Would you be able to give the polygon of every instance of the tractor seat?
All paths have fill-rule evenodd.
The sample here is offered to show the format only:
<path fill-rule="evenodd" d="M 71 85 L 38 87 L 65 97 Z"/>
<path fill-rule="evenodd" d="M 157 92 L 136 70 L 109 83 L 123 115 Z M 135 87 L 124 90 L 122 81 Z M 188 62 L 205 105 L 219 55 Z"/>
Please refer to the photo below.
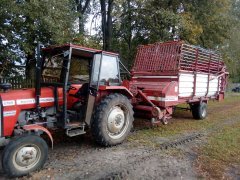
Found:
<path fill-rule="evenodd" d="M 74 96 L 78 98 L 81 98 L 83 96 L 87 96 L 88 95 L 89 83 L 84 83 L 80 89 L 78 90 Z"/>
<path fill-rule="evenodd" d="M 9 83 L 1 83 L 0 86 L 0 90 L 1 88 L 4 92 L 12 88 L 12 85 Z"/>

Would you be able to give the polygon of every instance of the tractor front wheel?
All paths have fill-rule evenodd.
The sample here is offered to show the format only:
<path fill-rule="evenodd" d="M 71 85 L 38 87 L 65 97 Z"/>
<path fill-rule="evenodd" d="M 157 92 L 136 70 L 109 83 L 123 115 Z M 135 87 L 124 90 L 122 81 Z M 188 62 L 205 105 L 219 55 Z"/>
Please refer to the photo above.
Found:
<path fill-rule="evenodd" d="M 133 119 L 133 109 L 131 104 L 127 97 L 126 97 L 121 94 L 111 94 L 104 99 L 103 99 L 97 107 L 93 116 L 92 129 L 92 133 L 97 143 L 104 146 L 111 146 L 116 145 L 122 143 L 129 133 L 132 127 Z"/>
<path fill-rule="evenodd" d="M 26 175 L 41 168 L 43 166 L 47 159 L 48 153 L 48 147 L 46 143 L 41 137 L 34 135 L 26 135 L 13 140 L 6 146 L 3 152 L 2 165 L 4 172 L 11 177 L 17 177 Z"/>

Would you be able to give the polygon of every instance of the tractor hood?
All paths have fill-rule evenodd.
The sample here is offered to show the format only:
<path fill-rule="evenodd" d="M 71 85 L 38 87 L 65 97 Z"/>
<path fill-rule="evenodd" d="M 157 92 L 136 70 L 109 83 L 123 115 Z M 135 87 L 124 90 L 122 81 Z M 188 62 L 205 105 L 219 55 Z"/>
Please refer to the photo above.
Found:
<path fill-rule="evenodd" d="M 0 93 L 0 94 L 2 101 L 3 107 L 19 106 L 17 107 L 21 109 L 26 109 L 35 108 L 35 90 L 33 87 L 32 89 L 12 90 L 6 91 L 8 92 Z M 54 97 L 53 88 L 49 87 L 43 87 L 45 88 L 41 88 L 41 92 L 40 101 L 41 106 L 44 107 L 53 105 L 54 101 Z M 62 103 L 62 89 L 58 89 L 59 99 L 59 103 Z"/>
<path fill-rule="evenodd" d="M 1 101 L 2 106 L 0 106 L 1 111 L 0 122 L 1 120 L 0 127 L 0 137 L 9 136 L 11 135 L 13 131 L 13 127 L 14 127 L 21 111 L 36 108 L 35 91 L 34 87 L 31 89 L 13 90 L 9 90 L 3 93 L 0 93 Z M 50 107 L 54 106 L 54 92 L 53 94 L 54 89 L 50 87 L 43 87 L 45 88 L 41 88 L 41 90 L 40 103 L 41 107 Z M 59 88 L 58 91 L 59 96 L 58 101 L 60 106 L 63 102 L 62 97 L 62 89 Z"/>

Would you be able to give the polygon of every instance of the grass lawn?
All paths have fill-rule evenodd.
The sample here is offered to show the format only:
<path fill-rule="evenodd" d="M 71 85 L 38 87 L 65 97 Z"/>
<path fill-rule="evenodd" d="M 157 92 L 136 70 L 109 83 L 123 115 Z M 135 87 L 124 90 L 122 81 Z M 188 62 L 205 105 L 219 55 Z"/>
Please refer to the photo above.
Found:
<path fill-rule="evenodd" d="M 213 135 L 208 138 L 208 143 L 204 146 L 200 148 L 198 153 L 199 155 L 197 162 L 197 165 L 202 173 L 207 173 L 207 176 L 211 178 L 218 179 L 223 179 L 227 172 L 227 170 L 231 171 L 231 168 L 234 168 L 236 165 L 238 169 L 236 174 L 232 176 L 238 176 L 239 179 L 240 175 L 240 121 L 232 126 L 227 126 L 221 129 L 216 133 L 212 134 Z"/>

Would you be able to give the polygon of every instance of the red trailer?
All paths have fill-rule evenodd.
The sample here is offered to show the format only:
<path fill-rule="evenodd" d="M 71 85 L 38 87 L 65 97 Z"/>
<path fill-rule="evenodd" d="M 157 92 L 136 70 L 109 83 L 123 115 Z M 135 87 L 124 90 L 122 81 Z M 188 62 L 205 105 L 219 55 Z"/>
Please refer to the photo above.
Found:
<path fill-rule="evenodd" d="M 203 119 L 207 116 L 206 105 L 209 99 L 223 100 L 224 96 L 224 92 L 226 87 L 227 71 L 220 54 L 213 51 L 204 49 L 197 46 L 189 45 L 181 41 L 176 42 L 156 43 L 139 47 L 131 73 L 131 81 L 125 81 L 125 84 L 134 95 L 133 102 L 135 111 L 147 113 L 151 117 L 153 122 L 159 122 L 160 119 L 165 124 L 172 114 L 175 106 L 182 103 L 188 103 L 191 108 L 194 119 Z"/>
<path fill-rule="evenodd" d="M 36 71 L 36 87 L 31 89 L 11 90 L 11 84 L 0 84 L 0 88 L 4 90 L 0 95 L 0 145 L 3 143 L 7 144 L 3 152 L 2 165 L 4 172 L 13 177 L 23 176 L 42 167 L 47 160 L 48 148 L 46 141 L 40 135 L 47 134 L 53 147 L 53 138 L 51 134 L 60 130 L 65 131 L 66 135 L 70 137 L 81 135 L 90 129 L 96 142 L 104 146 L 116 145 L 124 141 L 132 128 L 133 120 L 133 110 L 137 114 L 147 115 L 153 123 L 162 122 L 166 124 L 171 117 L 174 107 L 182 103 L 189 103 L 194 119 L 204 119 L 207 114 L 206 106 L 209 99 L 223 100 L 227 74 L 226 68 L 219 54 L 212 51 L 189 45 L 182 42 L 169 42 L 165 43 L 158 43 L 139 47 L 131 73 L 131 79 L 122 81 L 120 71 L 120 62 L 118 54 L 71 44 L 46 48 L 42 50 L 42 57 L 38 56 Z"/>

